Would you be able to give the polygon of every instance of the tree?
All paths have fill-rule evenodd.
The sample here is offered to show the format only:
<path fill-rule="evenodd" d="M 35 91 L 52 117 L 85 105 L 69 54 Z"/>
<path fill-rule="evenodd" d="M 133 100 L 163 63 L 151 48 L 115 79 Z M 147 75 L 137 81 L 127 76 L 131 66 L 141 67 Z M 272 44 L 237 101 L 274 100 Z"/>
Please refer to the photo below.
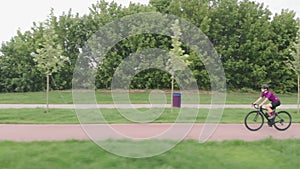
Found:
<path fill-rule="evenodd" d="M 167 13 L 168 8 L 170 4 L 172 1 L 168 0 L 150 0 L 149 3 L 151 5 L 156 8 L 157 11 L 163 13 Z"/>
<path fill-rule="evenodd" d="M 40 84 L 41 78 L 40 74 L 34 66 L 35 64 L 30 54 L 35 50 L 35 45 L 31 33 L 27 31 L 23 34 L 18 30 L 18 36 L 15 36 L 11 41 L 7 43 L 2 45 L 1 52 L 4 55 L 0 57 L 0 92 L 18 92 L 39 91 L 42 87 Z"/>
<path fill-rule="evenodd" d="M 42 48 L 40 48 L 35 51 L 37 52 L 32 54 L 34 58 L 34 60 L 37 64 L 37 67 L 39 71 L 46 75 L 47 82 L 46 83 L 46 112 L 48 112 L 49 106 L 49 78 L 52 74 L 57 72 L 63 67 L 64 67 L 65 62 L 69 60 L 69 58 L 64 56 L 62 56 L 63 50 L 63 49 L 60 44 L 57 43 L 58 37 L 58 36 L 55 31 L 56 22 L 56 18 L 53 13 L 53 9 L 52 8 L 49 18 L 45 24 L 45 31 L 43 35 L 43 39 L 44 41 L 40 44 Z"/>
<path fill-rule="evenodd" d="M 294 48 L 291 53 L 291 54 L 293 58 L 288 60 L 287 63 L 297 75 L 298 77 L 298 93 L 297 106 L 298 112 L 299 114 L 300 94 L 300 21 L 298 21 L 299 28 L 296 41 L 294 44 Z"/>
<path fill-rule="evenodd" d="M 186 54 L 183 53 L 185 52 L 181 47 L 182 43 L 179 40 L 181 36 L 182 35 L 181 30 L 179 23 L 179 20 L 175 20 L 175 23 L 173 23 L 171 28 L 173 32 L 174 35 L 172 37 L 172 44 L 171 44 L 173 48 L 171 49 L 169 53 L 171 56 L 167 63 L 167 68 L 171 74 L 171 100 L 173 103 L 174 84 L 174 76 L 177 71 L 182 71 L 187 67 L 180 66 L 183 65 L 179 62 L 185 61 L 186 66 L 190 64 L 190 62 L 186 59 L 190 56 Z"/>
<path fill-rule="evenodd" d="M 45 38 L 49 28 L 44 22 L 34 26 L 23 34 L 20 32 L 7 43 L 3 44 L 0 50 L 0 92 L 17 92 L 40 91 L 46 88 L 44 81 L 45 77 L 37 68 L 33 58 L 32 52 L 38 54 L 38 50 L 46 49 L 45 43 L 51 37 L 55 45 L 60 44 L 63 50 L 61 55 L 69 57 L 71 64 L 66 66 L 58 72 L 50 76 L 56 81 L 55 88 L 68 89 L 72 88 L 72 75 L 79 52 L 85 46 L 85 42 L 101 28 L 105 25 L 125 16 L 142 12 L 158 11 L 180 17 L 199 28 L 209 39 L 221 58 L 226 74 L 227 87 L 233 89 L 256 89 L 262 83 L 269 83 L 273 90 L 277 92 L 293 92 L 297 90 L 297 77 L 293 70 L 285 64 L 288 59 L 293 60 L 290 51 L 293 47 L 298 29 L 296 23 L 294 11 L 283 10 L 280 14 L 276 14 L 272 17 L 271 11 L 263 6 L 265 5 L 246 0 L 151 0 L 149 6 L 135 4 L 131 4 L 127 7 L 123 7 L 114 2 L 109 3 L 102 0 L 91 6 L 90 13 L 80 18 L 78 14 L 74 17 L 70 12 L 57 18 L 57 23 L 55 17 L 51 17 L 52 30 L 58 37 L 49 36 Z M 157 48 L 166 51 L 170 50 L 172 41 L 171 37 L 158 34 L 145 33 L 139 34 L 138 28 L 144 27 L 148 28 L 155 27 L 158 23 L 149 23 L 142 25 L 135 21 L 132 25 L 125 25 L 108 28 L 120 33 L 130 32 L 133 36 L 124 38 L 108 51 L 102 64 L 97 73 L 95 81 L 97 88 L 109 88 L 115 70 L 125 57 L 144 49 Z M 166 72 L 150 69 L 139 73 L 132 81 L 131 88 L 170 88 L 170 75 Z M 189 56 L 187 60 L 191 62 L 189 67 L 197 80 L 198 89 L 209 90 L 211 86 L 209 74 L 206 69 L 207 63 L 204 59 L 199 58 L 194 50 L 186 44 L 180 46 Z M 188 37 L 192 40 L 198 38 L 190 32 L 189 27 L 181 26 L 182 39 Z M 107 34 L 108 40 L 120 34 Z M 101 43 L 106 44 L 112 41 L 102 39 Z M 209 54 L 204 54 L 206 59 L 210 59 Z M 166 63 L 168 59 L 166 56 L 162 63 Z M 50 81 L 50 88 L 54 87 Z M 174 87 L 177 87 L 175 82 Z"/>
<path fill-rule="evenodd" d="M 296 41 L 297 33 L 299 29 L 297 23 L 295 19 L 295 12 L 287 10 L 282 10 L 280 14 L 276 14 L 271 22 L 273 34 L 271 38 L 276 49 L 272 51 L 272 55 L 268 58 L 269 66 L 270 71 L 268 75 L 272 81 L 271 86 L 278 86 L 278 92 L 292 91 L 296 91 L 297 81 L 297 77 L 295 73 L 291 70 L 289 66 L 286 66 L 286 62 L 293 59 L 290 53 L 291 50 L 293 50 L 294 42 Z M 272 71 L 276 69 L 278 71 Z"/>

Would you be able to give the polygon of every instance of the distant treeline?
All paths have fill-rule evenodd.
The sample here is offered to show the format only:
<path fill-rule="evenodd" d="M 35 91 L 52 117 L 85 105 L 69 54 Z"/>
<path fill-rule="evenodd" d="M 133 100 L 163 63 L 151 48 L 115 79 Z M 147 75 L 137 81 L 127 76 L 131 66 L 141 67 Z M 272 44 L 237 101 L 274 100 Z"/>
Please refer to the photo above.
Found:
<path fill-rule="evenodd" d="M 290 67 L 286 65 L 286 61 L 292 59 L 291 53 L 299 28 L 298 21 L 294 11 L 283 10 L 278 14 L 274 14 L 262 4 L 247 0 L 241 1 L 233 0 L 150 0 L 149 5 L 134 4 L 124 7 L 114 2 L 110 3 L 101 0 L 91 6 L 88 14 L 81 16 L 70 11 L 59 16 L 51 17 L 45 21 L 55 24 L 55 31 L 58 36 L 57 43 L 61 45 L 64 51 L 63 55 L 69 57 L 70 61 L 61 71 L 52 75 L 51 89 L 71 89 L 73 74 L 77 58 L 88 39 L 103 26 L 125 16 L 142 12 L 159 12 L 165 14 L 170 14 L 182 18 L 196 26 L 207 36 L 213 45 L 222 61 L 226 77 L 227 89 L 257 90 L 262 83 L 268 83 L 273 90 L 280 92 L 297 92 L 297 76 Z M 32 25 L 31 29 L 23 33 L 18 31 L 16 36 L 12 37 L 10 41 L 3 43 L 0 49 L 0 92 L 17 92 L 40 91 L 45 90 L 45 75 L 39 72 L 31 54 L 37 51 L 45 40 L 43 35 L 46 31 L 45 23 L 39 22 Z M 105 61 L 98 70 L 95 83 L 98 89 L 110 89 L 112 78 L 116 69 L 123 59 L 131 54 L 144 49 L 155 48 L 166 50 L 172 49 L 171 37 L 151 33 L 131 36 L 117 43 L 105 56 Z M 171 76 L 167 72 L 155 69 L 149 69 L 141 72 L 134 77 L 129 87 L 137 89 L 150 89 L 155 88 L 170 89 Z M 185 54 L 189 54 L 189 67 L 193 73 L 201 90 L 209 90 L 211 86 L 209 76 L 201 59 L 186 45 L 182 44 Z"/>

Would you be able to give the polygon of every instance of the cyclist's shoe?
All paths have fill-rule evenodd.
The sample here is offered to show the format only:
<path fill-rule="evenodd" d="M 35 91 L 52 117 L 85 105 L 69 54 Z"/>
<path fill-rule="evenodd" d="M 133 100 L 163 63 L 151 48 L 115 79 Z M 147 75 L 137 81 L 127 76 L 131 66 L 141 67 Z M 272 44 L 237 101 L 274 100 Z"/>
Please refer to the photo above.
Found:
<path fill-rule="evenodd" d="M 273 120 L 269 120 L 268 122 L 268 126 L 271 127 L 272 127 L 273 123 Z"/>
<path fill-rule="evenodd" d="M 273 120 L 275 117 L 274 113 L 273 115 L 269 116 L 268 118 L 269 120 Z"/>

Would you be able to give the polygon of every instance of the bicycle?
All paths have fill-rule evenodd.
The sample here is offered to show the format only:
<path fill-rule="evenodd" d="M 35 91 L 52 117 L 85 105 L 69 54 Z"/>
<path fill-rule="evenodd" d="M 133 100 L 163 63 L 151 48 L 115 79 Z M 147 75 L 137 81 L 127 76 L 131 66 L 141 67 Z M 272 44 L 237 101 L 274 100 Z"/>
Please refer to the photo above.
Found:
<path fill-rule="evenodd" d="M 267 109 L 260 107 L 256 104 L 254 104 L 255 111 L 251 111 L 245 116 L 244 123 L 247 129 L 248 129 L 251 131 L 256 131 L 260 129 L 263 125 L 264 124 L 264 120 L 265 118 L 268 122 L 268 124 L 271 128 L 274 124 L 274 126 L 277 130 L 282 131 L 286 130 L 290 127 L 292 122 L 292 118 L 289 112 L 285 111 L 281 111 L 277 112 L 274 110 L 275 114 L 275 118 L 271 119 L 272 120 L 268 119 L 268 114 L 266 111 Z"/>

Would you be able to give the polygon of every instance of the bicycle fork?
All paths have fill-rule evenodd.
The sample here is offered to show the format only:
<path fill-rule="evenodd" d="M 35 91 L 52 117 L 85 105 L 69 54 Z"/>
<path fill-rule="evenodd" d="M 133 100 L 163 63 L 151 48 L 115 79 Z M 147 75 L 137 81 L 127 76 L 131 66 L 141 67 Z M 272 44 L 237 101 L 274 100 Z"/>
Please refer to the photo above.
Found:
<path fill-rule="evenodd" d="M 257 122 L 258 117 L 260 116 L 260 112 L 258 111 L 253 120 L 255 122 Z"/>

